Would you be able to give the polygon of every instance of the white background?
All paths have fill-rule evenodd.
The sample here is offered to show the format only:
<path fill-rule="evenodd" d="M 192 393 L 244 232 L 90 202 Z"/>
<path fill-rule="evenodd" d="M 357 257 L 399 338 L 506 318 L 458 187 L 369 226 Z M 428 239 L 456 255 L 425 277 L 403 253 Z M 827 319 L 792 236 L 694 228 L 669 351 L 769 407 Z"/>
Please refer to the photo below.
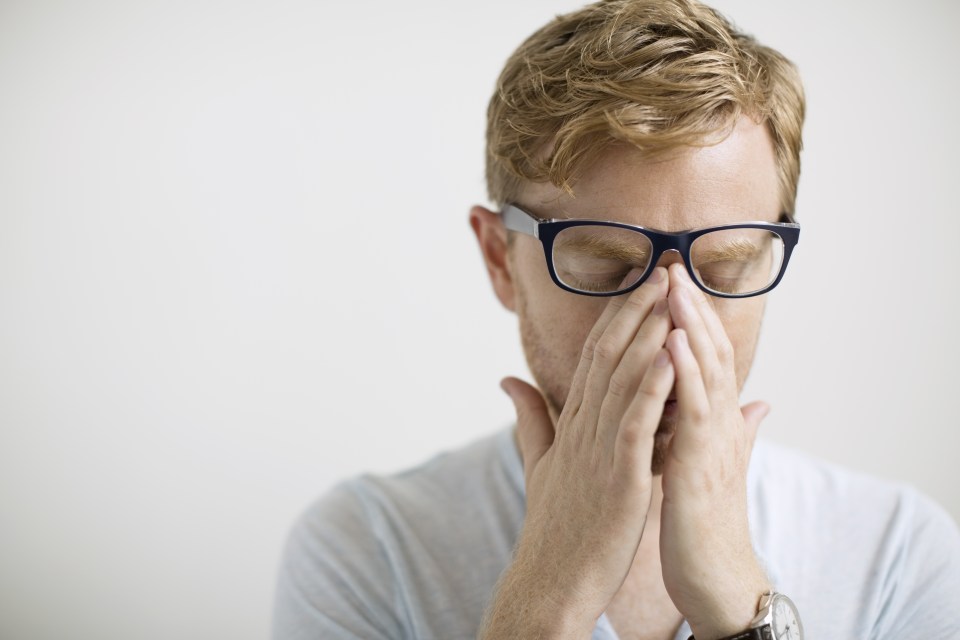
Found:
<path fill-rule="evenodd" d="M 513 409 L 497 385 L 504 374 L 526 374 L 512 316 L 498 308 L 465 220 L 469 204 L 485 201 L 482 173 L 484 112 L 499 67 L 520 40 L 554 14 L 580 5 L 568 0 L 315 2 L 4 1 L 0 3 L 0 637 L 6 639 L 263 638 L 267 633 L 275 571 L 285 533 L 295 516 L 333 481 L 364 470 L 393 471 L 509 424 Z M 804 231 L 786 280 L 771 297 L 759 356 L 743 399 L 766 398 L 775 408 L 762 429 L 765 436 L 874 474 L 916 484 L 960 518 L 960 409 L 958 405 L 960 230 L 957 201 L 959 4 L 945 1 L 725 1 L 716 6 L 800 64 L 810 102 L 798 212 Z"/>

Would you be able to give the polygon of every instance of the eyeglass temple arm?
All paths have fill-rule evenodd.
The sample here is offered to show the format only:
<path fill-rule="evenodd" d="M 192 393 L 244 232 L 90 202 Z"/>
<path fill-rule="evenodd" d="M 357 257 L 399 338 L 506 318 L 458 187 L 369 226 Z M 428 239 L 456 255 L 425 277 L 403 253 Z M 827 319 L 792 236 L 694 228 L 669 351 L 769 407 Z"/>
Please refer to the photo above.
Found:
<path fill-rule="evenodd" d="M 504 224 L 507 229 L 527 234 L 535 237 L 539 237 L 538 228 L 540 221 L 521 209 L 513 205 L 508 204 L 500 212 L 501 217 Z"/>

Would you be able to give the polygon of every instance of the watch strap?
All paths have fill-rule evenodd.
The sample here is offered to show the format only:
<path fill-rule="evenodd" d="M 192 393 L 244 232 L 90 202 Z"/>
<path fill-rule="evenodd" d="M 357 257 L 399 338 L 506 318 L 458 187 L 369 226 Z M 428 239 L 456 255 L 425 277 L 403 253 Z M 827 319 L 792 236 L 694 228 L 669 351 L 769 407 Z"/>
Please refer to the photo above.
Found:
<path fill-rule="evenodd" d="M 770 624 L 763 624 L 761 626 L 749 629 L 741 633 L 734 635 L 725 637 L 719 640 L 774 640 Z M 695 640 L 695 638 L 692 634 L 688 640 Z"/>

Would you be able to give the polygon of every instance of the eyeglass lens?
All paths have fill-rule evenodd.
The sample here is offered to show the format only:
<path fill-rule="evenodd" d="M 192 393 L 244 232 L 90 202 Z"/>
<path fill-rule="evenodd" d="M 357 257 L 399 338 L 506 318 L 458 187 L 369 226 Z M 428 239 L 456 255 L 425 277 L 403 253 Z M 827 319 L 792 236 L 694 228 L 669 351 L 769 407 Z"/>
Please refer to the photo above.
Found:
<path fill-rule="evenodd" d="M 629 288 L 637 281 L 624 279 L 632 269 L 639 279 L 648 269 L 653 247 L 650 238 L 638 231 L 619 227 L 583 225 L 565 228 L 554 238 L 553 259 L 554 271 L 561 282 L 574 290 L 598 293 L 612 293 Z M 778 234 L 764 229 L 743 228 L 713 231 L 698 237 L 690 246 L 690 258 L 696 279 L 708 290 L 719 293 L 742 295 L 766 289 L 776 278 L 780 271 L 784 253 L 784 242 Z"/>

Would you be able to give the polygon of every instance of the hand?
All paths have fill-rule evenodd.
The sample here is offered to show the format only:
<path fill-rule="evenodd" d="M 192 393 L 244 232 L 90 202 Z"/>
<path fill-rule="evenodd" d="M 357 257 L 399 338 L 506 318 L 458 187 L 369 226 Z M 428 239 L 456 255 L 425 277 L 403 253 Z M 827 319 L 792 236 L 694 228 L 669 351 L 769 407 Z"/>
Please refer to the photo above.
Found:
<path fill-rule="evenodd" d="M 523 631 L 563 637 L 586 637 L 624 582 L 638 548 L 650 504 L 652 487 L 651 460 L 655 432 L 674 381 L 673 367 L 663 346 L 672 327 L 666 298 L 669 275 L 660 266 L 643 285 L 629 295 L 612 298 L 587 338 L 566 402 L 554 428 L 542 396 L 535 388 L 515 378 L 504 379 L 503 386 L 517 406 L 517 435 L 523 460 L 527 495 L 527 513 L 513 563 L 501 580 L 482 637 L 520 637 L 524 634 L 508 627 L 512 621 L 523 621 Z"/>
<path fill-rule="evenodd" d="M 762 402 L 740 408 L 732 347 L 722 324 L 704 294 L 694 285 L 682 264 L 674 264 L 670 270 L 669 306 L 675 327 L 666 341 L 675 368 L 678 409 L 676 430 L 669 447 L 663 469 L 660 548 L 665 587 L 678 610 L 686 616 L 697 640 L 710 640 L 745 630 L 755 615 L 760 596 L 770 585 L 753 551 L 749 533 L 746 487 L 748 463 L 759 425 L 770 409 Z"/>

